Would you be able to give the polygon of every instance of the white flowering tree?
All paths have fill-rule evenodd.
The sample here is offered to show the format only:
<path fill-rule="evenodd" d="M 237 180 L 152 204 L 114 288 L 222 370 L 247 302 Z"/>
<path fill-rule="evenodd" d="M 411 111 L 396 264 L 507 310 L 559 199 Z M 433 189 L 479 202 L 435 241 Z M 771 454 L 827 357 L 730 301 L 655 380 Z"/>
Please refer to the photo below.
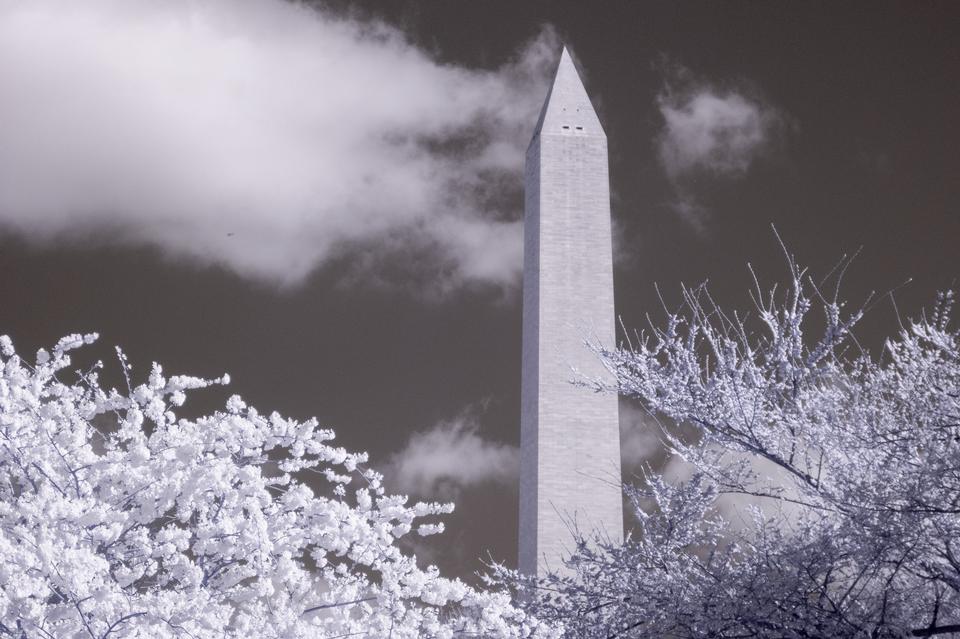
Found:
<path fill-rule="evenodd" d="M 648 468 L 641 486 L 627 488 L 639 524 L 623 546 L 583 539 L 570 562 L 576 574 L 526 584 L 531 612 L 566 625 L 570 637 L 858 638 L 923 637 L 960 633 L 960 333 L 948 325 L 952 294 L 941 295 L 932 314 L 908 324 L 874 357 L 862 351 L 852 331 L 864 310 L 847 313 L 835 294 L 828 296 L 790 260 L 790 288 L 785 296 L 755 292 L 755 321 L 719 309 L 703 287 L 685 290 L 683 310 L 624 348 L 597 351 L 617 382 L 591 382 L 600 391 L 614 391 L 640 400 L 662 422 L 663 440 L 671 454 L 692 469 L 684 480 L 670 480 Z"/>
<path fill-rule="evenodd" d="M 51 351 L 41 350 L 31 364 L 18 357 L 8 337 L 0 337 L 0 637 L 39 638 L 377 637 L 546 636 L 550 632 L 510 605 L 509 595 L 478 590 L 440 576 L 435 568 L 418 569 L 414 558 L 399 551 L 396 541 L 408 533 L 433 534 L 443 529 L 434 516 L 451 511 L 452 505 L 418 503 L 410 508 L 403 497 L 385 495 L 380 475 L 365 467 L 366 457 L 331 445 L 334 434 L 313 420 L 298 422 L 273 414 L 263 415 L 234 395 L 224 411 L 196 419 L 177 417 L 189 391 L 229 381 L 165 375 L 156 364 L 143 384 L 133 385 L 127 361 L 120 355 L 128 387 L 123 392 L 101 388 L 96 366 L 69 382 L 70 351 L 96 339 L 95 334 L 63 338 Z M 305 479 L 314 475 L 330 490 L 312 490 Z"/>

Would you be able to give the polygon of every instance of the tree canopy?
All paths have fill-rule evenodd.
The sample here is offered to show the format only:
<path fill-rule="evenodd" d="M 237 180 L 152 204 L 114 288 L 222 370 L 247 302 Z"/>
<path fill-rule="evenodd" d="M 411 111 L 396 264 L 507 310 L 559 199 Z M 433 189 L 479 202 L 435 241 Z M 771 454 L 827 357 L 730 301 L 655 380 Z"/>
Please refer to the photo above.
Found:
<path fill-rule="evenodd" d="M 460 581 L 443 578 L 435 568 L 419 569 L 414 557 L 402 552 L 397 541 L 409 533 L 428 535 L 443 531 L 435 516 L 451 511 L 451 504 L 423 503 L 408 506 L 406 497 L 385 494 L 381 475 L 366 466 L 367 457 L 333 445 L 334 432 L 319 427 L 316 420 L 298 421 L 259 412 L 234 395 L 223 410 L 193 420 L 177 416 L 190 391 L 229 381 L 165 375 L 156 363 L 143 383 L 135 384 L 125 357 L 120 357 L 128 388 L 104 390 L 99 379 L 100 362 L 70 381 L 71 351 L 96 339 L 93 334 L 66 336 L 49 351 L 41 349 L 30 364 L 19 357 L 9 337 L 0 337 L 0 636 L 108 639 L 112 637 L 188 638 L 257 637 L 503 637 L 548 636 L 551 631 L 512 606 L 508 594 L 477 590 Z"/>
<path fill-rule="evenodd" d="M 690 470 L 680 481 L 648 466 L 639 485 L 626 488 L 638 525 L 623 546 L 582 536 L 569 564 L 574 575 L 554 575 L 538 583 L 521 580 L 529 610 L 546 620 L 563 623 L 570 637 L 745 638 L 925 637 L 960 632 L 960 333 L 949 326 L 953 293 L 940 294 L 933 312 L 907 324 L 886 342 L 882 353 L 873 356 L 859 345 L 854 330 L 865 309 L 848 310 L 836 293 L 829 295 L 790 258 L 790 282 L 784 294 L 754 290 L 755 312 L 751 318 L 722 309 L 703 286 L 684 290 L 684 305 L 659 325 L 618 349 L 595 348 L 615 381 L 590 380 L 594 389 L 636 398 L 661 425 L 662 440 L 670 453 Z"/>

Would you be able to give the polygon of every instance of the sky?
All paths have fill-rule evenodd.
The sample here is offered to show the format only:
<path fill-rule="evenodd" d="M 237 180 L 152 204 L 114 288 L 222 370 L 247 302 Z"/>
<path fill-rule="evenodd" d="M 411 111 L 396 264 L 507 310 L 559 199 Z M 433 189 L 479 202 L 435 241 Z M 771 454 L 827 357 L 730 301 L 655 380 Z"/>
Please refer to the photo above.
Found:
<path fill-rule="evenodd" d="M 859 334 L 865 345 L 879 351 L 883 337 L 933 302 L 936 291 L 958 285 L 960 224 L 960 5 L 952 3 L 407 2 L 247 0 L 84 0 L 13 0 L 0 4 L 0 328 L 26 353 L 69 333 L 97 331 L 102 339 L 88 356 L 109 361 L 113 345 L 121 345 L 141 375 L 157 360 L 169 371 L 233 378 L 230 389 L 193 396 L 186 407 L 211 411 L 234 391 L 259 408 L 301 418 L 316 416 L 348 448 L 367 450 L 392 489 L 420 498 L 456 500 L 446 533 L 415 549 L 452 574 L 470 576 L 486 557 L 515 563 L 519 424 L 523 156 L 562 44 L 570 46 L 609 140 L 617 312 L 626 328 L 641 328 L 678 304 L 680 286 L 708 280 L 715 298 L 726 308 L 748 308 L 749 262 L 765 285 L 784 279 L 786 262 L 772 226 L 801 263 L 824 275 L 844 256 L 859 252 L 842 285 L 852 305 L 876 297 Z M 621 434 L 627 478 L 644 459 L 657 459 L 657 441 L 641 411 L 626 402 L 621 408 Z"/>

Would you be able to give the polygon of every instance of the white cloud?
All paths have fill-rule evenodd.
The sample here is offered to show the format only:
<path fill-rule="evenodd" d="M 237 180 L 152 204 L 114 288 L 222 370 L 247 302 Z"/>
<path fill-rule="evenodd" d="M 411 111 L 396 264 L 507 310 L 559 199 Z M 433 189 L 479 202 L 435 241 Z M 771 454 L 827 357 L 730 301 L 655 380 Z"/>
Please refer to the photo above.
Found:
<path fill-rule="evenodd" d="M 732 91 L 720 94 L 707 87 L 701 87 L 681 97 L 661 93 L 659 106 L 666 125 L 659 141 L 660 159 L 669 176 L 675 177 L 699 170 L 705 170 L 721 176 L 738 177 L 744 174 L 764 150 L 779 119 L 775 112 L 761 102 Z"/>
<path fill-rule="evenodd" d="M 551 35 L 545 34 L 497 71 L 471 70 L 437 62 L 388 26 L 335 17 L 285 0 L 86 0 L 82 2 L 36 0 L 0 3 L 0 227 L 37 244 L 100 243 L 158 247 L 168 257 L 224 266 L 243 276 L 288 286 L 299 282 L 314 269 L 344 256 L 375 255 L 355 262 L 376 273 L 392 255 L 414 256 L 420 265 L 410 275 L 440 290 L 471 283 L 512 286 L 520 270 L 519 212 L 503 194 L 519 188 L 525 145 L 539 106 L 554 53 Z"/>
<path fill-rule="evenodd" d="M 638 474 L 643 464 L 655 461 L 656 457 L 663 455 L 664 447 L 661 441 L 661 428 L 654 418 L 641 408 L 634 404 L 621 399 L 619 406 L 619 413 L 622 466 L 626 474 Z"/>
<path fill-rule="evenodd" d="M 760 492 L 777 492 L 784 498 L 760 497 L 736 493 L 723 493 L 716 500 L 717 511 L 730 523 L 734 530 L 745 532 L 751 530 L 753 523 L 752 509 L 756 508 L 767 518 L 783 517 L 787 522 L 796 521 L 804 512 L 803 507 L 789 500 L 796 500 L 799 496 L 794 484 L 795 478 L 782 468 L 770 461 L 755 455 L 744 453 L 726 452 L 726 458 L 731 464 L 746 460 L 755 478 L 752 488 Z M 670 458 L 663 472 L 664 477 L 673 484 L 689 480 L 694 472 L 694 466 L 675 456 Z"/>
<path fill-rule="evenodd" d="M 695 195 L 689 191 L 691 191 L 690 187 L 681 186 L 675 182 L 673 186 L 675 191 L 675 198 L 671 205 L 671 207 L 678 217 L 691 226 L 696 232 L 702 234 L 707 232 L 707 221 L 710 216 L 710 210 L 698 201 Z"/>
<path fill-rule="evenodd" d="M 426 498 L 453 499 L 463 488 L 489 483 L 511 484 L 517 481 L 519 474 L 519 451 L 517 447 L 487 440 L 480 435 L 479 417 L 472 407 L 451 420 L 442 422 L 428 430 L 416 433 L 410 438 L 404 448 L 391 457 L 385 468 L 385 477 L 394 489 Z"/>
<path fill-rule="evenodd" d="M 769 152 L 783 129 L 785 118 L 778 110 L 746 87 L 719 88 L 707 82 L 694 80 L 688 70 L 674 65 L 668 69 L 667 80 L 656 101 L 665 124 L 657 140 L 658 154 L 661 165 L 674 187 L 676 196 L 673 208 L 684 219 L 701 232 L 710 211 L 698 202 L 694 188 L 694 182 L 702 178 L 735 179 L 744 176 L 755 162 Z"/>

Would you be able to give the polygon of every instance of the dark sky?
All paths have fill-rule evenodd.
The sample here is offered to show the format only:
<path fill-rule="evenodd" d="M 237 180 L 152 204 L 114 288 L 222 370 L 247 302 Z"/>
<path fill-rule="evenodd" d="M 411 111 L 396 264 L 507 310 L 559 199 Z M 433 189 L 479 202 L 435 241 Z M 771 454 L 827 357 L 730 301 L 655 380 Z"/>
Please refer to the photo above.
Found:
<path fill-rule="evenodd" d="M 860 301 L 873 289 L 881 293 L 912 279 L 895 294 L 901 313 L 913 316 L 960 276 L 957 246 L 960 235 L 960 4 L 948 2 L 873 3 L 436 2 L 345 2 L 319 5 L 362 21 L 377 19 L 401 29 L 414 45 L 442 64 L 473 69 L 498 69 L 548 25 L 573 49 L 609 138 L 613 216 L 617 231 L 616 301 L 626 326 L 639 326 L 646 312 L 661 318 L 654 282 L 675 303 L 680 284 L 709 280 L 716 300 L 734 307 L 745 307 L 749 260 L 768 282 L 785 275 L 783 257 L 770 229 L 773 223 L 792 252 L 815 272 L 826 273 L 842 255 L 863 248 L 844 281 L 849 300 Z M 34 241 L 0 216 L 0 327 L 26 352 L 74 331 L 97 331 L 103 336 L 95 354 L 106 359 L 113 344 L 121 345 L 141 372 L 155 359 L 170 371 L 233 376 L 232 389 L 260 408 L 302 418 L 314 415 L 337 432 L 343 446 L 370 451 L 375 466 L 403 448 L 412 435 L 471 410 L 483 439 L 514 446 L 519 442 L 520 328 L 519 290 L 465 287 L 440 296 L 419 295 L 409 287 L 373 286 L 354 274 L 345 285 L 344 274 L 358 257 L 346 249 L 297 285 L 280 287 L 238 276 L 233 270 L 172 257 L 147 243 L 109 242 L 110 227 L 98 227 L 85 239 Z M 658 100 L 670 82 L 745 96 L 776 114 L 769 141 L 746 168 L 721 174 L 695 170 L 671 181 L 657 151 L 665 123 Z M 517 490 L 511 482 L 483 482 L 457 490 L 458 507 L 444 536 L 432 541 L 441 566 L 460 575 L 473 572 L 482 553 L 515 562 Z M 890 303 L 876 304 L 861 332 L 869 344 L 897 326 Z M 518 220 L 522 206 L 519 175 L 504 187 L 508 213 Z M 676 212 L 680 190 L 693 196 L 699 208 L 695 224 Z M 225 396 L 213 390 L 194 405 L 210 409 Z M 376 244 L 354 249 L 376 252 Z"/>

